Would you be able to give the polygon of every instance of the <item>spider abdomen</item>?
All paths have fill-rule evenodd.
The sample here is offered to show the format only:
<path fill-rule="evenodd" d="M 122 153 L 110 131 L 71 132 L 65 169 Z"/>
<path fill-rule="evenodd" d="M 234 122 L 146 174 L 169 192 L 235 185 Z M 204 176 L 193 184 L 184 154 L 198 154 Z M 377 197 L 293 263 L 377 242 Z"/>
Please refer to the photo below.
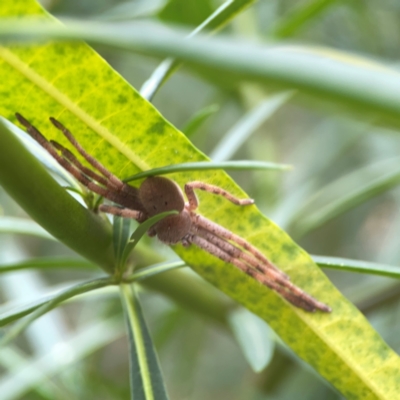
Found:
<path fill-rule="evenodd" d="M 182 241 L 182 239 L 189 233 L 192 224 L 190 216 L 188 212 L 185 210 L 180 213 L 180 214 L 168 216 L 160 221 L 154 226 L 154 230 L 156 233 L 159 240 L 168 245 L 176 244 Z"/>

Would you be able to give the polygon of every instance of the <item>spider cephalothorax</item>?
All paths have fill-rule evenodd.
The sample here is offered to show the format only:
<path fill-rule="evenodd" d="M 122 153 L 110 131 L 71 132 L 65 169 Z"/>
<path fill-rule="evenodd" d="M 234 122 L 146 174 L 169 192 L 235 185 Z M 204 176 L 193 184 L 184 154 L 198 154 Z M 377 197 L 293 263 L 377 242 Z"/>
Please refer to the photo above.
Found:
<path fill-rule="evenodd" d="M 170 215 L 155 224 L 147 233 L 151 236 L 157 236 L 159 240 L 168 245 L 181 243 L 185 246 L 195 245 L 224 261 L 234 265 L 264 285 L 276 291 L 294 305 L 309 311 L 319 310 L 325 312 L 332 311 L 328 306 L 318 301 L 291 283 L 288 276 L 281 271 L 273 264 L 256 248 L 244 239 L 223 227 L 196 213 L 198 202 L 194 190 L 198 189 L 220 195 L 235 204 L 241 206 L 251 205 L 255 202 L 251 199 L 238 199 L 221 188 L 198 181 L 188 182 L 183 189 L 187 199 L 186 203 L 182 190 L 175 182 L 167 178 L 158 176 L 146 178 L 139 188 L 132 187 L 115 176 L 98 161 L 87 153 L 64 126 L 54 118 L 49 118 L 53 125 L 61 131 L 76 149 L 95 170 L 83 166 L 74 154 L 57 142 L 49 141 L 31 124 L 19 114 L 15 114 L 20 123 L 27 128 L 28 133 L 38 142 L 67 170 L 82 184 L 90 190 L 113 202 L 119 206 L 104 204 L 100 205 L 99 211 L 137 220 L 142 222 L 153 216 L 166 211 L 176 211 L 178 214 Z"/>

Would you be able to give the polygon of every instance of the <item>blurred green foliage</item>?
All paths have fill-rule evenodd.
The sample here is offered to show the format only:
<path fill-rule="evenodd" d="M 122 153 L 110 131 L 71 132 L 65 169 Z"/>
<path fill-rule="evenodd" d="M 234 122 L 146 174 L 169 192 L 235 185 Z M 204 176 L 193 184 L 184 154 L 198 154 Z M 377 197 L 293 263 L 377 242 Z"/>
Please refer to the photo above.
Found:
<path fill-rule="evenodd" d="M 309 252 L 314 254 L 364 260 L 382 264 L 400 265 L 400 212 L 400 193 L 396 171 L 400 138 L 397 131 L 381 125 L 366 112 L 351 113 L 338 102 L 326 103 L 316 97 L 295 96 L 258 125 L 232 157 L 239 159 L 253 159 L 294 165 L 294 170 L 286 175 L 261 172 L 231 172 L 232 177 L 253 197 L 263 212 L 285 229 Z M 128 353 L 118 296 L 114 290 L 104 290 L 101 294 L 84 297 L 81 301 L 71 303 L 36 322 L 25 337 L 0 354 L 0 366 L 3 372 L 0 389 L 4 399 L 68 399 L 72 398 L 129 399 Z M 284 346 L 278 343 L 269 365 L 259 375 L 253 372 L 225 324 L 215 315 L 209 318 L 163 296 L 145 291 L 140 295 L 161 361 L 171 399 L 298 399 L 341 399 L 340 395 Z M 234 19 L 222 32 L 240 42 L 243 38 L 261 41 L 274 41 L 349 51 L 382 62 L 395 69 L 400 55 L 400 6 L 394 1 L 259 0 L 256 4 Z M 191 139 L 205 154 L 210 154 L 229 130 L 238 125 L 271 93 L 264 87 L 240 81 L 226 88 L 220 75 L 207 80 L 185 68 L 173 75 L 154 97 L 154 104 L 166 118 L 182 129 L 203 109 L 217 104 L 218 109 L 202 120 L 191 133 Z M 384 339 L 398 352 L 399 348 L 400 281 L 393 279 L 341 271 L 326 270 L 329 277 L 346 296 L 357 305 Z M 96 272 L 75 268 L 58 271 L 24 272 L 23 282 L 5 274 L 1 282 L 0 299 L 9 306 L 18 300 L 25 303 L 67 282 L 96 277 Z M 48 0 L 42 2 L 54 15 L 84 18 L 130 17 L 144 2 L 138 0 L 126 3 L 110 0 Z M 56 255 L 71 256 L 71 252 L 60 244 L 37 238 L 3 233 L 0 245 L 2 265 L 30 258 Z M 172 0 L 165 3 L 155 1 L 147 18 L 196 26 L 217 3 L 206 1 L 193 2 Z M 136 88 L 140 88 L 161 61 L 150 57 L 124 53 L 98 46 L 97 50 Z M 24 217 L 23 213 L 4 192 L 0 190 L 0 203 L 3 214 Z M 147 240 L 141 251 L 145 254 L 150 245 L 167 258 L 171 257 L 169 249 Z M 46 354 L 56 350 L 56 359 Z"/>

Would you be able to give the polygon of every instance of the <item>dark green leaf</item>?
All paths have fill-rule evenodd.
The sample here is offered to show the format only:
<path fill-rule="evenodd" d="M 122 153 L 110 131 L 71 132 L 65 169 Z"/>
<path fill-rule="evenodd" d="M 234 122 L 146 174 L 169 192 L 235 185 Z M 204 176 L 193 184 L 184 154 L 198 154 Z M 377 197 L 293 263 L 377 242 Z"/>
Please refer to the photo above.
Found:
<path fill-rule="evenodd" d="M 46 257 L 44 258 L 33 258 L 22 262 L 11 264 L 0 265 L 0 273 L 3 273 L 13 271 L 29 269 L 44 269 L 57 270 L 61 268 L 74 268 L 83 269 L 92 268 L 95 266 L 87 261 L 82 259 L 61 257 Z"/>
<path fill-rule="evenodd" d="M 243 308 L 238 308 L 229 314 L 228 319 L 230 326 L 237 341 L 242 351 L 250 365 L 255 372 L 261 372 L 270 362 L 274 352 L 275 344 L 273 331 L 271 329 L 263 320 Z"/>
<path fill-rule="evenodd" d="M 400 279 L 400 267 L 392 266 L 388 265 L 357 260 L 348 259 L 336 257 L 318 256 L 313 255 L 313 260 L 321 267 L 346 271 L 390 277 Z"/>
<path fill-rule="evenodd" d="M 189 120 L 182 129 L 182 131 L 187 137 L 191 137 L 208 118 L 214 114 L 219 110 L 219 106 L 216 104 L 212 104 L 200 110 L 194 115 Z"/>
<path fill-rule="evenodd" d="M 127 322 L 129 335 L 130 349 L 130 368 L 131 390 L 131 400 L 168 400 L 168 398 L 162 376 L 160 367 L 151 337 L 147 327 L 139 301 L 131 285 L 121 285 L 121 291 Z"/>
<path fill-rule="evenodd" d="M 209 162 L 196 162 L 180 164 L 176 164 L 144 171 L 124 179 L 125 182 L 130 182 L 148 177 L 175 173 L 178 172 L 194 171 L 221 170 L 276 170 L 280 171 L 285 170 L 289 170 L 293 168 L 289 165 L 258 161 L 236 160 L 235 161 Z"/>
<path fill-rule="evenodd" d="M 4 346 L 16 337 L 28 327 L 35 320 L 56 307 L 61 303 L 80 294 L 114 284 L 112 278 L 107 277 L 86 282 L 76 285 L 65 290 L 58 294 L 51 297 L 43 303 L 31 306 L 23 311 L 20 310 L 12 315 L 8 314 L 5 318 L 1 318 L 2 324 L 9 323 L 17 316 L 19 318 L 24 315 L 30 314 L 27 318 L 18 322 L 0 338 L 0 347 Z"/>

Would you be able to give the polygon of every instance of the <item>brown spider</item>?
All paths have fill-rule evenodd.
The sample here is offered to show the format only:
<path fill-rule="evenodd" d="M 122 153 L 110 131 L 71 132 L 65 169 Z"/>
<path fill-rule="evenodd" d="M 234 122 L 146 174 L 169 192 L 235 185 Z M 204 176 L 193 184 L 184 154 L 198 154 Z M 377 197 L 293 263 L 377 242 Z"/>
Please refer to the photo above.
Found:
<path fill-rule="evenodd" d="M 82 184 L 90 190 L 120 206 L 100 204 L 99 211 L 132 219 L 142 222 L 159 213 L 176 210 L 179 214 L 168 216 L 155 224 L 148 232 L 149 236 L 157 236 L 160 241 L 168 245 L 180 243 L 185 246 L 193 244 L 224 261 L 232 264 L 261 283 L 277 292 L 294 305 L 308 311 L 317 311 L 330 312 L 330 307 L 318 301 L 290 282 L 289 277 L 272 264 L 261 252 L 245 240 L 219 225 L 194 212 L 199 204 L 193 189 L 198 189 L 220 195 L 235 204 L 242 206 L 254 204 L 253 199 L 238 199 L 223 189 L 215 186 L 198 181 L 187 183 L 184 188 L 188 202 L 185 202 L 181 189 L 175 182 L 167 178 L 158 176 L 146 178 L 138 189 L 122 181 L 105 168 L 102 164 L 87 153 L 64 126 L 54 118 L 49 118 L 54 126 L 62 132 L 75 148 L 94 169 L 94 171 L 82 165 L 73 153 L 55 141 L 49 141 L 26 119 L 17 113 L 16 117 L 32 137 L 53 156 L 56 161 L 68 171 Z"/>

